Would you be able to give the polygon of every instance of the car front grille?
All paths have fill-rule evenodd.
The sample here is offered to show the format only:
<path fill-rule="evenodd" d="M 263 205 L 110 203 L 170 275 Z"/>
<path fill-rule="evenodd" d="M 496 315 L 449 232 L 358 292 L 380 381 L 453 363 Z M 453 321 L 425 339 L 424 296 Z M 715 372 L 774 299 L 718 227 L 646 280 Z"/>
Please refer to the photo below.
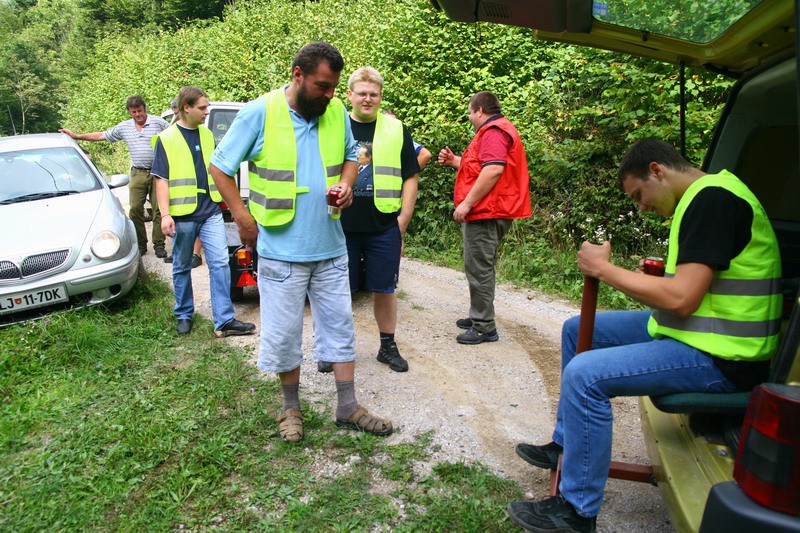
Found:
<path fill-rule="evenodd" d="M 56 269 L 64 264 L 67 260 L 70 254 L 70 250 L 66 249 L 27 256 L 18 266 L 15 262 L 8 260 L 0 260 L 0 281 L 26 278 Z"/>
<path fill-rule="evenodd" d="M 4 260 L 0 262 L 0 280 L 9 280 L 18 279 L 21 277 L 19 269 L 16 264 L 10 261 Z"/>

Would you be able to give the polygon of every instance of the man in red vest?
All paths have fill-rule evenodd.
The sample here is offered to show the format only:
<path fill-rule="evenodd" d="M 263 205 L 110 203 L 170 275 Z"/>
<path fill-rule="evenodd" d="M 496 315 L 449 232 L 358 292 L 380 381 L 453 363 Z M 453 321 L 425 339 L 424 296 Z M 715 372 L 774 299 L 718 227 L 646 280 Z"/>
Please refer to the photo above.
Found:
<path fill-rule="evenodd" d="M 531 216 L 529 177 L 525 151 L 517 131 L 513 124 L 501 114 L 500 102 L 492 92 L 480 91 L 471 97 L 468 107 L 468 117 L 477 132 L 462 156 L 456 156 L 449 147 L 442 148 L 438 157 L 439 163 L 449 165 L 457 169 L 454 197 L 455 207 L 453 219 L 462 225 L 464 265 L 470 292 L 470 317 L 457 320 L 456 325 L 466 331 L 456 337 L 460 344 L 475 344 L 498 341 L 494 312 L 496 250 L 515 218 L 527 218 Z"/>

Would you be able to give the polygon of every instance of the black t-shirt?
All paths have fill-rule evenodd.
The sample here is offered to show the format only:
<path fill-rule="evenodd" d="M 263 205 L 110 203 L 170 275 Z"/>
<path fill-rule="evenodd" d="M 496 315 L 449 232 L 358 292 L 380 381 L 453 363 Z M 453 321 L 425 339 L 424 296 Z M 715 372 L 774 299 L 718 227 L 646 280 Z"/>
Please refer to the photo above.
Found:
<path fill-rule="evenodd" d="M 353 204 L 342 211 L 341 221 L 344 232 L 361 233 L 379 233 L 397 225 L 397 218 L 399 211 L 394 213 L 383 213 L 377 210 L 374 203 L 373 167 L 371 157 L 376 121 L 368 123 L 357 122 L 351 118 L 350 121 L 353 135 L 356 142 L 356 152 L 358 156 L 358 176 L 353 188 Z M 403 145 L 401 155 L 401 174 L 403 181 L 420 172 L 416 157 L 416 153 L 410 133 L 404 124 L 403 129 Z"/>
<path fill-rule="evenodd" d="M 176 123 L 176 126 L 182 134 L 187 144 L 191 149 L 197 180 L 197 187 L 207 193 L 198 193 L 198 203 L 195 211 L 187 215 L 172 217 L 177 221 L 203 221 L 221 212 L 219 204 L 212 201 L 208 193 L 208 175 L 201 147 L 199 129 L 187 129 Z M 164 179 L 169 179 L 169 165 L 160 137 L 156 142 L 153 166 L 150 173 Z"/>
<path fill-rule="evenodd" d="M 749 203 L 722 187 L 706 187 L 697 194 L 684 213 L 678 240 L 679 244 L 678 264 L 690 262 L 707 264 L 718 270 L 728 270 L 731 261 L 742 252 L 751 238 L 753 211 Z M 713 356 L 713 361 L 723 374 L 741 390 L 749 390 L 766 379 L 769 372 L 769 361 L 750 362 L 726 360 Z"/>

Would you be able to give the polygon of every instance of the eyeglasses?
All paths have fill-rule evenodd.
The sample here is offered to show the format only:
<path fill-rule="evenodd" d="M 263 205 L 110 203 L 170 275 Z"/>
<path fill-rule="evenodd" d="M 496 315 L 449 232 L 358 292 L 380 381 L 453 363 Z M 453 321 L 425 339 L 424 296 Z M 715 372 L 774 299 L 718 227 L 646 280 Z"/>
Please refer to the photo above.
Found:
<path fill-rule="evenodd" d="M 359 99 L 363 100 L 367 98 L 368 97 L 373 100 L 377 100 L 382 98 L 382 95 L 380 93 L 372 92 L 356 92 L 354 93 Z"/>

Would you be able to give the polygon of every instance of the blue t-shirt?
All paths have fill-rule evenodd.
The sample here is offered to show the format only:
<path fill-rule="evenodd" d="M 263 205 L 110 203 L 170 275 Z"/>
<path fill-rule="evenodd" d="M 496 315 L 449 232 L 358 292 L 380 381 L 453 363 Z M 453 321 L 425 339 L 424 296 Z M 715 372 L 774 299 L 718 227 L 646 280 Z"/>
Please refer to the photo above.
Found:
<path fill-rule="evenodd" d="M 345 238 L 339 221 L 333 219 L 327 214 L 326 187 L 326 175 L 319 149 L 319 123 L 317 118 L 307 121 L 290 107 L 290 115 L 294 129 L 297 152 L 296 187 L 309 187 L 309 192 L 298 194 L 296 200 L 295 217 L 285 225 L 267 227 L 260 225 L 257 249 L 259 256 L 289 262 L 321 261 L 346 254 Z M 245 105 L 238 113 L 230 128 L 212 155 L 211 163 L 228 175 L 233 177 L 242 161 L 252 161 L 260 155 L 264 144 L 264 126 L 266 114 L 266 101 L 264 95 Z M 346 109 L 342 105 L 346 130 L 345 151 L 347 161 L 356 161 L 355 145 Z"/>
<path fill-rule="evenodd" d="M 179 129 L 191 151 L 196 175 L 198 189 L 206 192 L 197 194 L 197 206 L 194 212 L 187 215 L 172 217 L 177 221 L 204 221 L 222 211 L 219 204 L 212 201 L 208 193 L 208 174 L 202 152 L 200 141 L 199 128 L 191 129 L 183 127 L 176 122 L 175 126 Z M 153 164 L 151 174 L 159 178 L 169 179 L 169 164 L 160 137 L 156 141 Z"/>

